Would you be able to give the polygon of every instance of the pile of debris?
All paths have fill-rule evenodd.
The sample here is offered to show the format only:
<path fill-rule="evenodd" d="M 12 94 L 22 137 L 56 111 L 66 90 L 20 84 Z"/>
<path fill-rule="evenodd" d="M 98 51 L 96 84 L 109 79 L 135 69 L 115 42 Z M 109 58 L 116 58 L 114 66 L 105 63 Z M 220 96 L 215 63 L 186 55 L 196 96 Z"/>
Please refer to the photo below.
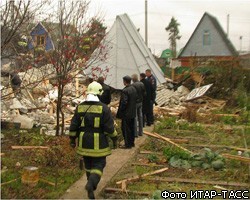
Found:
<path fill-rule="evenodd" d="M 220 110 L 226 105 L 226 101 L 213 99 L 204 95 L 207 90 L 213 85 L 209 84 L 198 88 L 196 88 L 191 91 L 189 91 L 187 87 L 182 86 L 182 85 L 178 87 L 176 91 L 168 89 L 168 87 L 164 85 L 160 85 L 157 89 L 157 97 L 156 102 L 158 105 L 154 107 L 154 113 L 159 117 L 168 115 L 171 116 L 182 116 L 183 113 L 187 112 L 187 107 L 189 110 L 192 106 L 197 112 L 198 113 L 203 114 L 207 114 L 214 110 Z"/>
<path fill-rule="evenodd" d="M 177 105 L 181 105 L 185 100 L 186 99 L 186 95 L 190 93 L 189 89 L 184 86 L 180 86 L 176 91 L 168 89 L 169 88 L 165 85 L 159 85 L 157 89 L 157 96 L 156 101 L 158 105 L 158 106 L 163 107 L 173 107 Z"/>
<path fill-rule="evenodd" d="M 21 128 L 30 129 L 35 126 L 40 127 L 40 126 L 49 134 L 55 134 L 56 118 L 56 107 L 58 91 L 53 77 L 55 73 L 50 65 L 46 65 L 39 68 L 33 68 L 18 74 L 21 77 L 22 81 L 21 89 L 19 93 L 12 93 L 9 98 L 2 98 L 1 103 L 2 112 L 1 121 L 8 122 L 20 123 Z M 187 108 L 187 104 L 186 99 L 189 94 L 193 94 L 187 88 L 181 85 L 175 90 L 168 89 L 168 85 L 163 84 L 158 86 L 156 102 L 158 105 L 154 107 L 154 114 L 159 117 L 168 115 L 175 116 L 180 116 Z M 86 89 L 86 80 L 82 79 L 80 82 L 73 81 L 65 86 L 64 90 L 63 105 L 63 109 L 66 125 L 67 127 L 74 112 L 75 108 L 85 97 L 78 94 L 83 94 Z M 198 99 L 197 101 L 203 101 L 195 104 L 200 106 L 199 113 L 205 113 L 215 107 L 216 105 L 220 108 L 224 106 L 226 102 L 212 100 L 207 98 L 204 104 L 204 97 L 203 100 Z M 116 114 L 118 109 L 120 96 L 120 92 L 117 91 L 112 94 L 112 101 L 109 106 L 114 117 Z M 7 80 L 1 81 L 1 85 L 7 89 L 1 90 L 2 96 L 10 92 L 11 88 Z"/>
<path fill-rule="evenodd" d="M 51 135 L 55 135 L 56 119 L 56 107 L 58 91 L 56 86 L 53 83 L 53 76 L 54 72 L 52 67 L 48 65 L 39 68 L 34 68 L 30 69 L 25 72 L 18 73 L 22 81 L 19 92 L 13 92 L 10 85 L 10 81 L 1 82 L 2 86 L 4 87 L 1 91 L 1 95 L 5 97 L 1 99 L 1 122 L 7 123 L 11 123 L 20 124 L 19 128 L 26 129 L 30 129 L 34 127 L 41 127 L 47 134 Z M 65 95 L 62 100 L 63 106 L 64 117 L 66 122 L 69 122 L 69 119 L 71 119 L 74 112 L 76 106 L 82 101 L 84 101 L 84 96 L 80 95 L 87 89 L 82 83 L 77 87 L 78 91 L 76 91 L 76 84 L 72 82 L 65 86 L 64 91 Z M 69 123 L 66 123 L 67 126 Z"/>

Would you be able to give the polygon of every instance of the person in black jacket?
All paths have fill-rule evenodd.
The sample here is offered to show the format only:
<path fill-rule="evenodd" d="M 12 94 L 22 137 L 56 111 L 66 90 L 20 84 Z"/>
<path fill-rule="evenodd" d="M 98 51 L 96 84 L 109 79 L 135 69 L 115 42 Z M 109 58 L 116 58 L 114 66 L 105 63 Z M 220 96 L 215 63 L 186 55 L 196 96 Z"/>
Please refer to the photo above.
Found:
<path fill-rule="evenodd" d="M 143 132 L 143 122 L 142 107 L 143 99 L 145 96 L 146 95 L 145 88 L 144 84 L 138 80 L 138 76 L 137 74 L 133 74 L 132 77 L 133 84 L 131 85 L 135 87 L 137 93 L 136 106 L 136 110 L 135 127 L 135 137 L 142 136 Z M 139 130 L 136 129 L 139 127 Z"/>
<path fill-rule="evenodd" d="M 122 91 L 118 109 L 116 117 L 120 119 L 122 119 L 122 131 L 125 143 L 125 144 L 124 148 L 129 149 L 135 146 L 134 142 L 135 138 L 134 129 L 134 122 L 136 114 L 136 90 L 131 84 L 131 77 L 127 76 L 126 76 L 124 77 L 123 78 L 123 82 L 125 86 L 125 87 Z"/>
<path fill-rule="evenodd" d="M 111 100 L 111 94 L 110 87 L 104 83 L 104 79 L 103 77 L 99 77 L 97 81 L 99 83 L 102 85 L 103 92 L 100 96 L 99 94 L 98 97 L 102 103 L 106 104 L 106 105 L 110 104 Z"/>
<path fill-rule="evenodd" d="M 150 126 L 150 115 L 149 117 L 150 110 L 150 106 L 151 104 L 150 103 L 152 94 L 151 96 L 151 87 L 150 82 L 146 79 L 146 75 L 145 73 L 141 73 L 140 76 L 140 80 L 144 85 L 146 93 L 146 95 L 143 99 L 142 107 L 143 119 L 143 126 L 145 126 L 145 123 Z"/>
<path fill-rule="evenodd" d="M 151 72 L 150 68 L 149 70 L 148 68 L 145 73 L 146 73 L 147 79 L 150 83 L 151 87 L 151 96 L 150 107 L 149 112 L 148 116 L 149 114 L 149 119 L 148 124 L 149 126 L 154 123 L 154 119 L 153 108 L 156 98 L 156 94 L 157 84 L 156 79 Z"/>

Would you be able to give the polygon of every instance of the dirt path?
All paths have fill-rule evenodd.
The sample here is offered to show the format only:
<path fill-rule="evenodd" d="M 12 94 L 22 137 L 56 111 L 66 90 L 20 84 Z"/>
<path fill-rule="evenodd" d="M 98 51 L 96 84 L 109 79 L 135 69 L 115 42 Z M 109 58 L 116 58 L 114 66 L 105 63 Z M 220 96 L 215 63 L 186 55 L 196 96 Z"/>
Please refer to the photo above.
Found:
<path fill-rule="evenodd" d="M 107 157 L 107 164 L 104 170 L 104 172 L 101 180 L 95 193 L 96 198 L 100 197 L 98 195 L 107 184 L 110 180 L 127 162 L 127 161 L 131 159 L 140 146 L 144 144 L 147 136 L 145 135 L 144 135 L 136 139 L 135 143 L 135 147 L 131 149 L 119 149 L 119 148 L 112 151 L 112 155 Z M 87 199 L 87 193 L 85 189 L 84 188 L 87 182 L 86 175 L 84 174 L 81 178 L 72 185 L 61 198 L 62 199 Z M 143 130 L 148 131 L 152 131 L 153 127 L 147 127 Z"/>

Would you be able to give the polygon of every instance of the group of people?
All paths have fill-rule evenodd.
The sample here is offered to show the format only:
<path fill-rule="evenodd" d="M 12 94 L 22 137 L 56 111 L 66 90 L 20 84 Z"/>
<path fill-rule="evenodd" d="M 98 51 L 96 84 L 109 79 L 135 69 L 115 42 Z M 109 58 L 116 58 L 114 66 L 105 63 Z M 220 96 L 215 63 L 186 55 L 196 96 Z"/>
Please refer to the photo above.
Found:
<path fill-rule="evenodd" d="M 124 148 L 129 149 L 135 146 L 134 145 L 135 137 L 142 136 L 143 132 L 143 128 L 145 125 L 149 126 L 154 123 L 153 106 L 155 101 L 156 95 L 156 79 L 152 74 L 150 69 L 146 69 L 146 73 L 140 73 L 140 82 L 136 73 L 131 76 L 127 76 L 123 77 L 123 82 L 125 87 L 122 91 L 119 105 L 116 117 L 122 120 L 122 124 L 121 126 L 125 144 Z"/>
<path fill-rule="evenodd" d="M 111 151 L 109 145 L 109 138 L 113 141 L 113 148 L 117 148 L 117 133 L 114 126 L 114 121 L 108 105 L 111 101 L 111 94 L 110 87 L 104 83 L 104 78 L 100 77 L 97 81 L 92 81 L 87 88 L 87 95 L 86 100 L 78 105 L 71 121 L 69 137 L 70 137 L 70 144 L 73 149 L 77 146 L 77 153 L 83 157 L 87 178 L 87 182 L 85 189 L 87 190 L 89 199 L 95 199 L 94 193 L 101 178 L 103 170 L 106 165 L 106 156 L 110 155 Z M 137 74 L 130 76 L 123 76 L 124 89 L 122 90 L 118 109 L 116 117 L 122 120 L 121 128 L 125 143 L 125 144 L 122 148 L 129 149 L 135 146 L 135 137 L 142 136 L 143 132 L 143 128 L 145 125 L 149 126 L 154 123 L 153 106 L 155 102 L 156 92 L 156 79 L 152 74 L 150 69 L 147 69 L 145 73 L 140 73 L 140 82 Z"/>

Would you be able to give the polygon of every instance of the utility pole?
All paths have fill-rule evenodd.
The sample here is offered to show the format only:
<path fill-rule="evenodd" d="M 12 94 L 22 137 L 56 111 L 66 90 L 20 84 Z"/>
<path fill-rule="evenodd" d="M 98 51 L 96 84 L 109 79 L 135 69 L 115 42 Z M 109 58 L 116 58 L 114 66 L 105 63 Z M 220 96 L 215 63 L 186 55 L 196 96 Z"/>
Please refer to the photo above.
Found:
<path fill-rule="evenodd" d="M 11 15 L 11 19 L 14 24 L 15 17 L 15 13 L 14 8 L 15 4 L 14 0 L 10 0 L 9 3 Z"/>
<path fill-rule="evenodd" d="M 148 18 L 147 14 L 148 16 L 147 11 L 148 13 L 147 9 L 148 11 L 147 4 L 147 0 L 145 0 L 145 42 L 147 47 L 148 45 L 148 21 L 147 16 Z"/>
<path fill-rule="evenodd" d="M 227 37 L 229 37 L 229 21 L 230 15 L 228 13 L 227 18 Z"/>

